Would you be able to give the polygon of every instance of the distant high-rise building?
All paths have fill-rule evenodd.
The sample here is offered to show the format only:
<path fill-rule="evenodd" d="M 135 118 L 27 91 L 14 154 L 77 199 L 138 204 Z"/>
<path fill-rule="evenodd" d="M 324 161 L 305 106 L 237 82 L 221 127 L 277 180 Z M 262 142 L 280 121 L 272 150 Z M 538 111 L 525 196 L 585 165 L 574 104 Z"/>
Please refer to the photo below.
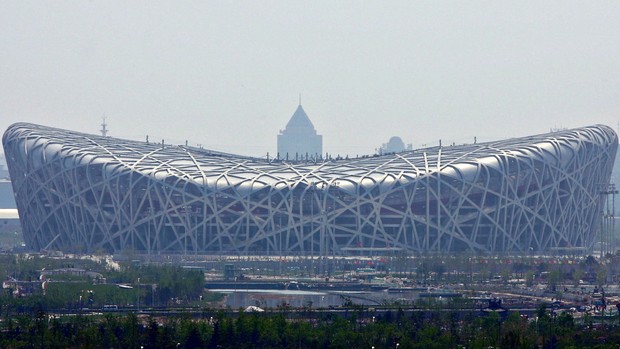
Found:
<path fill-rule="evenodd" d="M 282 160 L 301 160 L 318 159 L 322 157 L 322 135 L 318 135 L 312 123 L 300 104 L 295 112 L 287 124 L 285 129 L 281 131 L 277 138 L 277 148 L 278 152 L 277 157 Z"/>
<path fill-rule="evenodd" d="M 4 179 L 0 178 L 0 209 L 16 209 L 16 205 L 11 181 Z"/>
<path fill-rule="evenodd" d="M 0 154 L 0 179 L 7 178 L 9 178 L 9 174 L 7 169 L 6 166 L 6 162 L 4 156 L 5 155 Z"/>
<path fill-rule="evenodd" d="M 5 165 L 5 160 L 3 155 L 0 155 L 0 210 L 5 209 L 16 209 L 16 204 L 14 198 L 13 190 L 11 181 L 9 179 L 9 173 Z"/>

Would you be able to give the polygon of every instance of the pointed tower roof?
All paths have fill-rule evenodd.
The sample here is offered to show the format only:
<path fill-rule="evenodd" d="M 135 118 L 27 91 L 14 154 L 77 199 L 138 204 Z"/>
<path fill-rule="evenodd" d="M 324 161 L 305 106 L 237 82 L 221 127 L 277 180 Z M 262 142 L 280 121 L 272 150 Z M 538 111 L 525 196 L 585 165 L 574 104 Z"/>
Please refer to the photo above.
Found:
<path fill-rule="evenodd" d="M 295 112 L 291 118 L 288 122 L 284 131 L 285 132 L 292 132 L 290 131 L 296 132 L 300 131 L 311 132 L 316 133 L 314 126 L 300 104 Z"/>
<path fill-rule="evenodd" d="M 318 135 L 312 123 L 303 109 L 300 101 L 299 106 L 288 122 L 284 130 L 281 130 L 277 137 L 278 158 L 284 160 L 292 160 L 296 161 L 304 159 L 308 162 L 308 159 L 317 159 L 321 158 L 322 150 L 322 135 Z"/>

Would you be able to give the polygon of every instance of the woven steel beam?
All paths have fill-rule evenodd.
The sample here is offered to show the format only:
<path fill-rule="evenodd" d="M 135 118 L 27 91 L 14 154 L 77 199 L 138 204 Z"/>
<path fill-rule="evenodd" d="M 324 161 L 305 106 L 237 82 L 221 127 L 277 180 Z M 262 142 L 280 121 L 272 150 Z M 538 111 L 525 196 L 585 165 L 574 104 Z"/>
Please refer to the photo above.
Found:
<path fill-rule="evenodd" d="M 33 250 L 60 250 L 68 252 L 118 252 L 126 250 L 149 254 L 233 254 L 327 256 L 331 255 L 376 254 L 400 250 L 419 253 L 444 253 L 460 251 L 475 253 L 547 253 L 551 251 L 591 251 L 599 231 L 603 201 L 600 189 L 608 184 L 618 144 L 618 137 L 610 127 L 599 125 L 509 140 L 469 145 L 427 148 L 393 154 L 320 162 L 286 162 L 247 157 L 190 147 L 147 143 L 86 134 L 19 122 L 4 133 L 3 143 L 27 246 Z"/>

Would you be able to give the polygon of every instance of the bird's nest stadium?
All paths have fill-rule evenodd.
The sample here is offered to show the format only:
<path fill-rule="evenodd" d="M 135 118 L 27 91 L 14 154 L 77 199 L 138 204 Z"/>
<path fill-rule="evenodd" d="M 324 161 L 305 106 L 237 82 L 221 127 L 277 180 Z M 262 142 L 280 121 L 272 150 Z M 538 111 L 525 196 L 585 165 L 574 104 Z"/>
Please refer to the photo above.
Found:
<path fill-rule="evenodd" d="M 410 253 L 441 253 L 462 252 L 490 254 L 503 253 L 519 254 L 580 249 L 586 251 L 594 247 L 600 228 L 603 204 L 602 187 L 608 185 L 618 143 L 617 135 L 610 127 L 599 125 L 533 136 L 486 143 L 428 148 L 386 155 L 314 162 L 287 162 L 240 156 L 191 147 L 132 141 L 75 132 L 25 123 L 11 125 L 2 138 L 27 247 L 34 251 L 44 249 L 80 253 L 133 251 L 145 254 L 193 254 L 323 256 L 374 255 L 395 251 Z"/>

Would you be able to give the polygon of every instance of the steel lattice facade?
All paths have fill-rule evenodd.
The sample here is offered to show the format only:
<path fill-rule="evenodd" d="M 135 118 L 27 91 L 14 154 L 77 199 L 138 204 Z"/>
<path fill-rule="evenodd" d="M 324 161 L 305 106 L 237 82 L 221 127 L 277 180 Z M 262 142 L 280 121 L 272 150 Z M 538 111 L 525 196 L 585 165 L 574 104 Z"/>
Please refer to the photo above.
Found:
<path fill-rule="evenodd" d="M 443 253 L 461 251 L 476 253 L 547 253 L 554 250 L 591 249 L 598 235 L 603 201 L 600 188 L 609 182 L 618 142 L 617 136 L 611 128 L 600 125 L 490 143 L 428 148 L 400 153 L 330 161 L 289 163 L 222 153 L 190 147 L 138 142 L 86 134 L 22 123 L 11 126 L 4 135 L 3 142 L 27 246 L 34 250 L 47 249 L 71 252 L 117 252 L 128 249 L 141 253 L 234 254 L 323 256 L 327 255 L 378 254 L 399 250 L 415 253 Z"/>

